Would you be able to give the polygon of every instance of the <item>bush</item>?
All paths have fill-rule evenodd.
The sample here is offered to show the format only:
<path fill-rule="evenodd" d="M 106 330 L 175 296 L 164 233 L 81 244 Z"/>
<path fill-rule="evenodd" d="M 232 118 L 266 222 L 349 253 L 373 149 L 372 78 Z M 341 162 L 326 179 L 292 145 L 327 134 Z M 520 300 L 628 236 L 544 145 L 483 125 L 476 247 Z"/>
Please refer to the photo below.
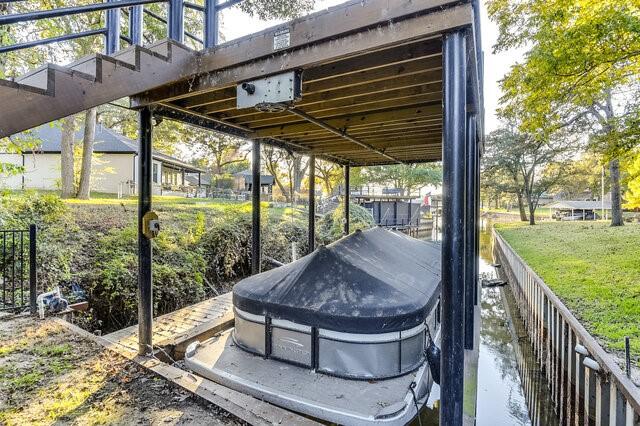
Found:
<path fill-rule="evenodd" d="M 324 244 L 328 244 L 342 237 L 344 227 L 343 223 L 344 213 L 344 207 L 341 203 L 333 212 L 325 214 L 323 218 L 319 221 L 318 228 L 318 241 Z M 350 231 L 352 232 L 358 229 L 365 230 L 376 225 L 369 211 L 357 204 L 350 204 Z"/>
<path fill-rule="evenodd" d="M 71 262 L 77 248 L 78 229 L 67 207 L 58 196 L 51 194 L 40 194 L 34 191 L 29 191 L 22 193 L 4 193 L 0 206 L 0 227 L 7 229 L 28 229 L 30 224 L 34 224 L 38 227 L 37 248 L 37 276 L 40 291 L 48 291 L 62 281 L 68 281 L 71 276 Z"/>
<path fill-rule="evenodd" d="M 94 324 L 108 330 L 114 330 L 137 322 L 137 270 L 138 266 L 137 247 L 137 228 L 131 226 L 121 230 L 114 230 L 99 240 L 94 259 L 94 268 L 84 278 L 83 282 L 89 298 Z M 153 240 L 154 265 L 153 278 L 154 315 L 160 315 L 203 300 L 205 296 L 205 280 L 202 272 L 206 266 L 205 260 L 197 249 L 191 245 L 184 246 L 176 242 L 176 237 L 165 231 Z"/>

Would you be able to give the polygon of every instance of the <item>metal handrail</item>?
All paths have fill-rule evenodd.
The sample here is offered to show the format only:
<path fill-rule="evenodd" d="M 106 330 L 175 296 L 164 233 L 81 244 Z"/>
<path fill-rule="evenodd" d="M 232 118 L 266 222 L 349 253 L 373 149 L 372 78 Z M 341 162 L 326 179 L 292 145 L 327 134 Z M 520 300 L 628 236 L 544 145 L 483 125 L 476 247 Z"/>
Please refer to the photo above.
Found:
<path fill-rule="evenodd" d="M 58 42 L 71 40 L 86 37 L 98 35 L 107 35 L 107 28 L 99 28 L 101 29 L 89 30 L 73 34 L 67 34 L 60 36 L 43 39 L 4 46 L 0 46 L 0 53 L 5 53 L 37 46 L 42 45 L 50 44 Z"/>
<path fill-rule="evenodd" d="M 141 43 L 142 21 L 130 21 L 130 33 L 128 37 L 120 34 L 118 13 L 120 9 L 131 8 L 132 13 L 143 13 L 169 26 L 169 37 L 181 41 L 183 35 L 207 47 L 212 47 L 217 44 L 218 20 L 217 13 L 241 2 L 244 0 L 231 0 L 218 4 L 216 0 L 205 0 L 205 7 L 200 5 L 182 0 L 115 0 L 102 3 L 45 10 L 0 16 L 0 25 L 8 25 L 23 22 L 74 15 L 99 11 L 107 11 L 107 23 L 106 28 L 88 30 L 73 34 L 67 34 L 55 37 L 3 46 L 0 46 L 0 53 L 4 53 L 57 42 L 65 41 L 102 34 L 106 36 L 106 50 L 108 55 L 116 52 L 119 48 L 118 40 L 123 40 L 131 44 Z M 184 22 L 183 11 L 184 7 L 204 13 L 204 40 L 189 32 L 184 30 Z M 146 4 L 169 2 L 170 8 L 168 20 L 157 14 L 141 7 Z M 131 35 L 134 30 L 136 35 Z"/>
<path fill-rule="evenodd" d="M 65 16 L 80 14 L 98 11 L 116 9 L 147 4 L 168 2 L 170 0 L 119 0 L 119 1 L 100 3 L 82 6 L 77 6 L 60 8 L 17 14 L 12 14 L 0 16 L 0 25 L 5 25 L 17 23 Z"/>

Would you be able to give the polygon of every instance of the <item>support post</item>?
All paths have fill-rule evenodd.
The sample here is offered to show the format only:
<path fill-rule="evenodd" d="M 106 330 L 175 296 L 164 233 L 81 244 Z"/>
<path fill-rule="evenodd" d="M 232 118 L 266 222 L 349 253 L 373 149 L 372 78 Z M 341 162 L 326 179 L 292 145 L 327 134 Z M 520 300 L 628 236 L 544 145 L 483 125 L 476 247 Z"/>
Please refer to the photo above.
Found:
<path fill-rule="evenodd" d="M 344 168 L 344 181 L 345 185 L 344 204 L 344 228 L 343 232 L 345 236 L 349 234 L 350 216 L 350 166 L 346 165 Z"/>
<path fill-rule="evenodd" d="M 445 34 L 443 42 L 443 96 L 444 106 L 443 129 L 443 183 L 442 276 L 441 311 L 442 322 L 441 377 L 441 396 L 440 425 L 459 426 L 463 424 L 464 370 L 464 234 L 465 192 L 464 171 L 465 165 L 466 63 L 465 34 L 461 31 Z"/>
<path fill-rule="evenodd" d="M 129 19 L 129 35 L 132 44 L 137 45 L 143 45 L 143 8 L 142 4 L 137 6 L 132 6 L 130 10 Z"/>
<path fill-rule="evenodd" d="M 480 272 L 479 270 L 480 264 L 479 260 L 480 256 L 480 205 L 481 200 L 480 181 L 480 143 L 479 139 L 476 139 L 475 148 L 475 159 L 476 163 L 474 209 L 475 215 L 474 219 L 475 237 L 475 261 L 474 265 L 475 289 L 476 293 L 475 298 L 475 303 L 477 306 L 480 302 L 481 290 L 481 285 L 479 277 Z"/>
<path fill-rule="evenodd" d="M 110 9 L 106 11 L 106 38 L 105 53 L 108 55 L 112 54 L 116 52 L 120 49 L 120 11 L 119 7 L 114 9 Z M 108 2 L 115 2 L 118 0 L 108 0 Z"/>
<path fill-rule="evenodd" d="M 205 0 L 204 25 L 204 47 L 206 48 L 215 47 L 218 43 L 218 38 L 219 26 L 217 4 L 217 0 Z"/>
<path fill-rule="evenodd" d="M 35 315 L 37 311 L 37 228 L 35 224 L 30 224 L 29 229 L 29 288 L 30 310 L 31 315 Z"/>
<path fill-rule="evenodd" d="M 251 266 L 252 274 L 256 274 L 260 272 L 261 256 L 260 231 L 260 160 L 260 154 L 261 144 L 259 140 L 253 140 L 252 161 L 252 185 L 251 189 L 252 195 L 252 235 L 251 258 Z"/>
<path fill-rule="evenodd" d="M 315 185 L 315 155 L 311 154 L 309 158 L 309 182 L 308 207 L 309 211 L 308 220 L 308 252 L 310 253 L 315 250 Z"/>
<path fill-rule="evenodd" d="M 464 283 L 465 287 L 465 298 L 464 302 L 465 316 L 465 349 L 473 350 L 474 344 L 474 317 L 476 302 L 476 279 L 475 275 L 476 251 L 475 203 L 476 183 L 476 114 L 469 114 L 467 118 L 466 150 L 465 183 L 465 216 L 464 220 L 465 240 L 465 257 L 464 261 L 465 279 Z"/>
<path fill-rule="evenodd" d="M 183 0 L 169 0 L 168 11 L 168 37 L 173 40 L 183 43 L 184 41 L 184 13 Z"/>
<path fill-rule="evenodd" d="M 138 192 L 139 196 L 138 207 L 138 316 L 139 338 L 139 354 L 143 355 L 152 351 L 153 296 L 152 285 L 152 242 L 143 234 L 143 216 L 151 210 L 152 204 L 152 112 L 148 106 L 140 110 L 139 117 L 139 137 L 138 174 Z"/>

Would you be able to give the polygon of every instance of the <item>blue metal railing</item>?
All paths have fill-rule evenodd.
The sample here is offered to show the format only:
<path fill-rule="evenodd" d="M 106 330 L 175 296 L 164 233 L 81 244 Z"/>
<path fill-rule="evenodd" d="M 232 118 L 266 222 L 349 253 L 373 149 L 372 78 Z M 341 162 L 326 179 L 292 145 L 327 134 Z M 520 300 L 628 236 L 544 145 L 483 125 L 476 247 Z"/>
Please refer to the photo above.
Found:
<path fill-rule="evenodd" d="M 102 11 L 106 13 L 106 27 L 32 41 L 0 46 L 0 53 L 5 53 L 37 46 L 71 40 L 103 34 L 105 38 L 105 53 L 110 54 L 114 53 L 120 49 L 120 41 L 123 40 L 131 44 L 142 45 L 143 25 L 143 15 L 147 15 L 167 25 L 167 33 L 169 38 L 183 43 L 185 36 L 201 44 L 206 48 L 212 47 L 218 44 L 219 12 L 241 2 L 243 0 L 228 0 L 218 5 L 218 0 L 204 0 L 204 6 L 181 0 L 105 0 L 105 2 L 81 6 L 68 7 L 14 14 L 0 16 L 0 25 L 9 25 L 24 22 Z M 204 35 L 203 40 L 189 32 L 184 30 L 184 7 L 203 13 Z M 145 8 L 144 4 L 167 3 L 167 19 Z M 128 37 L 120 34 L 120 14 L 124 9 L 128 9 L 129 21 Z"/>

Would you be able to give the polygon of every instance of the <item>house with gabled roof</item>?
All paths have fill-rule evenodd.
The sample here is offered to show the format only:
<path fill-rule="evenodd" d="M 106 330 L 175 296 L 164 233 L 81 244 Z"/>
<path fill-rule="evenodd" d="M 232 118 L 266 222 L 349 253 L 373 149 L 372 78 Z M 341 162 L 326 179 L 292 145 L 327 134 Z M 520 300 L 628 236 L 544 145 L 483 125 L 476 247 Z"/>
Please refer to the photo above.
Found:
<path fill-rule="evenodd" d="M 0 188 L 11 189 L 29 189 L 56 190 L 60 188 L 61 176 L 61 145 L 62 131 L 59 124 L 50 123 L 13 136 L 12 139 L 18 144 L 22 143 L 31 146 L 20 153 L 0 153 L 0 163 L 7 163 L 19 166 L 24 170 L 16 175 L 0 176 Z M 128 195 L 134 195 L 136 186 L 138 162 L 138 143 L 101 124 L 97 124 L 94 145 L 94 156 L 92 165 L 91 186 L 92 191 Z M 174 157 L 155 151 L 153 151 L 153 190 L 156 195 L 197 193 L 206 187 L 209 180 L 205 178 L 207 171 Z M 82 129 L 75 134 L 76 145 L 81 146 L 83 134 Z"/>

